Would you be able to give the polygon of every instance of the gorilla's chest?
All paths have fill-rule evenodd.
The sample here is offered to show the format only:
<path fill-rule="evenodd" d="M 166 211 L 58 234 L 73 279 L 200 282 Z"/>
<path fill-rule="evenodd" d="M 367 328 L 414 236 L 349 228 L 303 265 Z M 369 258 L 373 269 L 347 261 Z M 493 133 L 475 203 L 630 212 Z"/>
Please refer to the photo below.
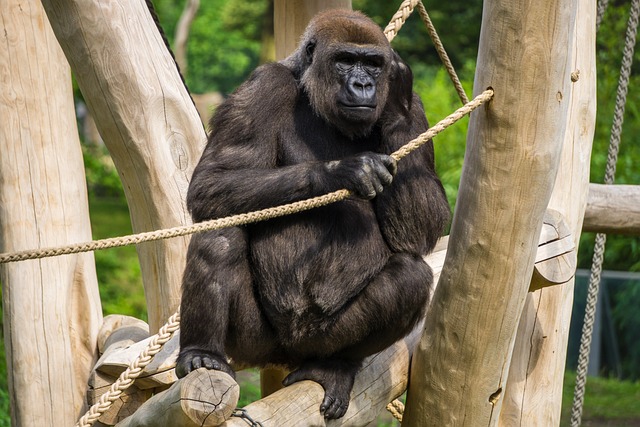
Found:
<path fill-rule="evenodd" d="M 342 134 L 334 127 L 327 123 L 308 108 L 300 107 L 296 112 L 292 125 L 283 129 L 278 137 L 279 142 L 278 146 L 279 162 L 281 166 L 291 165 L 311 161 L 327 161 L 336 160 L 355 155 L 367 151 L 378 152 L 381 145 L 381 140 L 379 132 L 376 127 L 370 134 L 363 137 L 350 138 Z"/>

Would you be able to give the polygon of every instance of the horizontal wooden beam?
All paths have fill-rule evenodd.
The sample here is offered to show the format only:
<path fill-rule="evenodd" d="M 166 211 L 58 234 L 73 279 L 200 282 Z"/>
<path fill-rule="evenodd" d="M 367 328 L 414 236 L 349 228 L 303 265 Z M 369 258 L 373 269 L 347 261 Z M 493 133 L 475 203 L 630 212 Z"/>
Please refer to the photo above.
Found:
<path fill-rule="evenodd" d="M 591 183 L 589 187 L 589 192 L 583 227 L 583 231 L 633 235 L 640 235 L 640 185 L 606 185 Z"/>
<path fill-rule="evenodd" d="M 239 386 L 228 374 L 218 371 L 200 368 L 172 385 L 168 390 L 157 394 L 147 401 L 131 416 L 116 425 L 118 427 L 141 427 L 145 426 L 164 427 L 210 427 L 220 425 L 231 416 L 237 404 L 239 396 Z"/>

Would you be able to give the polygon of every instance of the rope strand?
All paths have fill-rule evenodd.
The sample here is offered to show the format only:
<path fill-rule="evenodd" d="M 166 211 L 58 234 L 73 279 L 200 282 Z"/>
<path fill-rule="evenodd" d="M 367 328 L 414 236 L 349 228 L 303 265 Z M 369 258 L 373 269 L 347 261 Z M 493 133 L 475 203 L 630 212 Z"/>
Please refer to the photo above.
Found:
<path fill-rule="evenodd" d="M 201 232 L 243 225 L 287 215 L 330 204 L 345 199 L 352 194 L 347 190 L 343 189 L 324 195 L 284 205 L 207 221 L 195 224 L 176 227 L 162 230 L 146 232 L 127 236 L 110 238 L 88 242 L 77 243 L 59 247 L 20 251 L 0 254 L 0 264 L 70 254 L 85 252 L 184 236 Z M 431 128 L 390 155 L 397 160 L 401 159 L 468 114 L 493 97 L 493 90 L 488 89 L 473 100 L 446 117 Z"/>

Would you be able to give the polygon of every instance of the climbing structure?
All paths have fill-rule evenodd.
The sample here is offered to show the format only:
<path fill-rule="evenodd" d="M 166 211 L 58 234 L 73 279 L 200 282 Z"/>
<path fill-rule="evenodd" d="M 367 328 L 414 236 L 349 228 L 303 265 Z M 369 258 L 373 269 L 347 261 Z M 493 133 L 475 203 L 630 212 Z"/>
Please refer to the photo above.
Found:
<path fill-rule="evenodd" d="M 559 260 L 572 261 L 581 224 L 588 186 L 588 162 L 593 132 L 595 88 L 594 60 L 595 6 L 587 1 L 555 0 L 524 5 L 507 0 L 486 1 L 474 93 L 489 91 L 493 99 L 472 115 L 461 187 L 442 275 L 425 328 L 370 359 L 357 379 L 346 423 L 362 424 L 406 388 L 409 356 L 416 341 L 420 342 L 414 356 L 405 425 L 555 425 L 559 421 L 561 384 L 573 284 Z M 162 229 L 189 222 L 184 202 L 188 180 L 206 139 L 199 119 L 143 2 L 117 1 L 104 3 L 73 0 L 43 0 L 44 8 L 122 177 L 135 232 Z M 42 278 L 56 270 L 58 261 L 44 260 L 4 265 L 2 279 L 9 322 L 12 359 L 21 362 L 25 354 L 48 354 L 39 360 L 40 371 L 31 372 L 18 362 L 12 367 L 15 425 L 72 425 L 82 407 L 84 382 L 94 364 L 96 342 L 104 354 L 92 380 L 94 401 L 110 387 L 104 377 L 117 376 L 112 367 L 133 364 L 149 341 L 142 341 L 126 353 L 115 349 L 149 332 L 120 318 L 102 323 L 94 278 L 79 283 L 76 278 L 95 275 L 85 256 L 65 255 L 69 274 L 50 285 L 66 295 L 53 310 L 46 300 L 56 295 Z M 197 372 L 141 405 L 154 387 L 165 388 L 175 380 L 166 364 L 171 354 L 159 358 L 154 372 L 148 367 L 141 382 L 116 399 L 141 409 L 119 425 L 141 425 L 160 414 L 177 414 L 154 419 L 154 425 L 209 425 L 223 421 L 212 413 L 230 413 L 234 403 L 223 409 L 217 391 L 232 399 L 234 386 L 221 380 L 219 371 Z M 138 245 L 152 334 L 179 305 L 178 286 L 186 251 L 186 238 L 179 238 Z M 224 425 L 245 425 L 248 419 L 268 425 L 324 424 L 316 408 L 323 393 L 319 385 L 307 382 L 293 385 L 247 407 Z M 38 3 L 27 12 L 14 0 L 0 11 L 11 15 L 0 22 L 23 22 L 7 33 L 50 48 L 68 81 L 68 71 Z M 22 242 L 10 232 L 20 229 L 20 211 L 1 217 L 4 252 L 68 243 L 63 231 L 53 243 Z M 40 292 L 42 305 L 31 314 L 46 326 L 25 344 L 17 339 L 28 327 L 18 328 L 19 308 Z M 40 112 L 44 102 L 33 93 L 23 98 L 36 115 L 53 116 L 51 109 Z M 28 405 L 34 398 L 45 399 L 54 387 L 70 396 L 62 401 L 51 392 L 46 410 Z M 48 209 L 45 192 L 31 198 L 35 213 Z M 61 170 L 60 161 L 41 156 L 42 170 Z M 3 202 L 11 190 L 7 172 L 0 172 Z M 445 243 L 431 257 L 433 267 L 444 264 Z M 404 1 L 399 14 L 422 9 L 418 1 Z M 66 184 L 64 178 L 44 186 L 56 195 Z M 7 93 L 29 86 L 24 82 L 8 80 Z M 41 280 L 18 285 L 26 269 Z M 37 173 L 25 178 L 24 187 L 38 188 Z M 58 330 L 64 330 L 60 346 L 47 343 Z M 2 137 L 2 152 L 21 146 L 8 144 L 12 137 Z M 15 170 L 3 154 L 0 171 Z M 278 1 L 276 11 L 285 9 L 299 2 Z M 30 73 L 42 84 L 48 79 L 44 74 Z M 23 46 L 14 42 L 7 59 Z M 19 68 L 9 74 L 17 80 L 24 73 Z M 16 134 L 24 147 L 31 140 Z M 201 387 L 218 381 L 222 388 Z M 536 286 L 531 289 L 531 277 L 539 275 Z M 321 8 L 330 2 L 307 2 Z M 30 39 L 33 31 L 46 42 Z M 117 421 L 123 412 L 108 413 Z M 15 113 L 15 121 L 30 115 Z M 58 135 L 47 138 L 49 148 Z M 34 376 L 41 380 L 24 386 Z"/>

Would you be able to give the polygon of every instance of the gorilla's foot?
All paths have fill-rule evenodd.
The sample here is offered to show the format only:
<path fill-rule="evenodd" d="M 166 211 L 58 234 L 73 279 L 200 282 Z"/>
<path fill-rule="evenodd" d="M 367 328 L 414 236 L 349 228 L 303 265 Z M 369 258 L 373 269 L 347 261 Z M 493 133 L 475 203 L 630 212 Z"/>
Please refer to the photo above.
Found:
<path fill-rule="evenodd" d="M 324 399 L 320 407 L 320 412 L 328 419 L 336 419 L 345 415 L 349 405 L 350 394 L 353 387 L 355 376 L 360 366 L 360 362 L 348 362 L 340 360 L 332 360 L 330 359 L 303 363 L 301 367 L 287 376 L 282 383 L 287 386 L 299 381 L 306 380 L 311 380 L 321 384 L 325 391 Z"/>
<path fill-rule="evenodd" d="M 218 370 L 228 374 L 235 379 L 235 373 L 224 357 L 208 352 L 201 350 L 194 349 L 190 350 L 181 351 L 176 362 L 176 375 L 181 378 L 187 375 L 192 371 L 203 367 L 212 370 Z"/>

